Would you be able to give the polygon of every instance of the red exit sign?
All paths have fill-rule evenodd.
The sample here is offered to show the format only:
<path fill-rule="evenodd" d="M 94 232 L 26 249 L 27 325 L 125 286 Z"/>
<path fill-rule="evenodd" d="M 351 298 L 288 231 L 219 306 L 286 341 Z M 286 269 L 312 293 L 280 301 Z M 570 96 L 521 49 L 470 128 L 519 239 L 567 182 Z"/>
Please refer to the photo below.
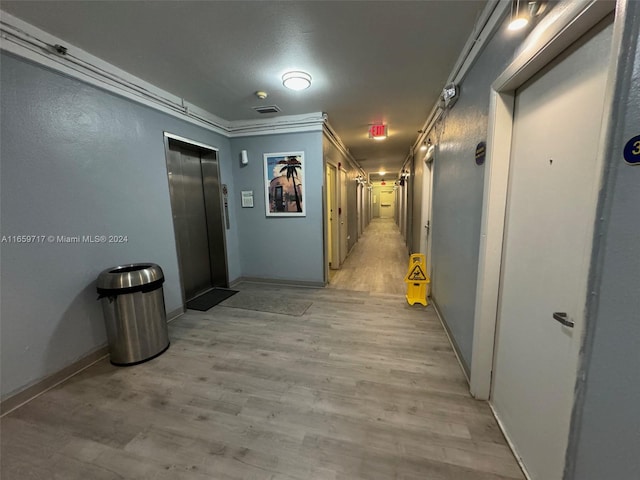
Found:
<path fill-rule="evenodd" d="M 370 126 L 369 131 L 369 138 L 386 138 L 387 136 L 387 126 L 384 124 L 374 124 Z"/>

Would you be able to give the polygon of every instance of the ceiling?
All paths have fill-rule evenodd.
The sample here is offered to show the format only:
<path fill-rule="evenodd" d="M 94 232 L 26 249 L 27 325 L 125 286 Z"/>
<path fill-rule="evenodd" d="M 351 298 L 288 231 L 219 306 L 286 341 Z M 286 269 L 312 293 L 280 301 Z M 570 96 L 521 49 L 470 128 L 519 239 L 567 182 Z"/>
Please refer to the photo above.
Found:
<path fill-rule="evenodd" d="M 398 172 L 444 85 L 487 0 L 356 1 L 14 1 L 2 0 L 3 10 L 125 70 L 226 120 L 265 118 L 251 107 L 276 104 L 284 115 L 326 111 L 330 123 L 355 158 L 367 172 Z M 311 74 L 313 82 L 310 88 L 301 92 L 289 91 L 282 86 L 281 75 L 289 69 L 301 69 Z M 389 137 L 384 142 L 368 139 L 368 128 L 374 121 L 388 124 Z M 270 95 L 262 101 L 253 94 L 260 89 Z"/>

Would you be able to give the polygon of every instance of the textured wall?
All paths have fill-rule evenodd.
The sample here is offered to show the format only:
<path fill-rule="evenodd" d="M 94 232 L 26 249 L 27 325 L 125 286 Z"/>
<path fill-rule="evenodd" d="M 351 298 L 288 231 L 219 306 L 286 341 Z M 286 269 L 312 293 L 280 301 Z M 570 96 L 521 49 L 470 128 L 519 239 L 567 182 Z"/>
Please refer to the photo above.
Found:
<path fill-rule="evenodd" d="M 323 169 L 322 132 L 311 132 L 235 138 L 231 140 L 233 174 L 235 181 L 235 196 L 229 199 L 234 204 L 238 225 L 238 236 L 241 254 L 242 276 L 272 280 L 301 281 L 322 284 L 324 280 L 323 251 L 323 221 L 322 187 L 324 182 Z M 306 217 L 266 217 L 264 186 L 263 153 L 305 151 L 305 185 Z M 254 208 L 242 208 L 240 200 L 241 190 L 254 192 Z M 241 150 L 248 150 L 249 165 L 242 166 L 239 159 Z"/>
<path fill-rule="evenodd" d="M 51 242 L 28 244 L 3 243 L 1 251 L 1 331 L 2 397 L 6 396 L 60 369 L 105 344 L 106 340 L 100 303 L 96 301 L 95 280 L 101 270 L 122 263 L 148 261 L 160 264 L 165 272 L 165 298 L 168 312 L 180 308 L 182 303 L 166 169 L 163 130 L 220 148 L 221 180 L 229 184 L 233 193 L 228 139 L 221 136 L 12 56 L 3 54 L 1 74 L 1 235 L 127 235 L 127 243 L 67 244 Z M 241 274 L 235 228 L 227 232 L 230 279 Z"/>
<path fill-rule="evenodd" d="M 436 145 L 436 150 L 433 173 L 432 264 L 431 295 L 446 323 L 460 352 L 468 372 L 471 360 L 475 299 L 483 193 L 484 167 L 475 165 L 475 150 L 478 143 L 486 140 L 487 135 L 490 85 L 511 60 L 516 47 L 522 41 L 522 37 L 506 34 L 505 28 L 500 28 L 488 44 L 473 66 L 460 86 L 460 98 L 453 108 L 446 113 L 429 136 Z M 413 214 L 419 219 L 421 213 L 416 209 Z"/>
<path fill-rule="evenodd" d="M 640 315 L 640 254 L 638 249 L 640 241 L 640 166 L 632 166 L 624 163 L 622 154 L 626 141 L 640 134 L 640 2 L 629 1 L 626 23 L 622 42 L 625 52 L 620 64 L 607 156 L 608 160 L 605 185 L 601 193 L 599 216 L 603 220 L 596 237 L 591 287 L 595 295 L 589 310 L 587 325 L 585 354 L 586 376 L 574 419 L 570 452 L 570 470 L 564 478 L 571 480 L 633 479 L 640 478 Z"/>

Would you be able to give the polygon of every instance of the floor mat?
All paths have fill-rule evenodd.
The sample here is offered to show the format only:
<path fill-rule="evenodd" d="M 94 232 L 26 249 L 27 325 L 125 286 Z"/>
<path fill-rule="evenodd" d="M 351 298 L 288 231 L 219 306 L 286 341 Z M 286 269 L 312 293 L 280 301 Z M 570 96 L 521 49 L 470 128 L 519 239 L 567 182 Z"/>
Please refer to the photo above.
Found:
<path fill-rule="evenodd" d="M 221 288 L 215 288 L 187 302 L 187 308 L 193 310 L 206 311 L 237 293 L 239 291 Z"/>
<path fill-rule="evenodd" d="M 277 296 L 261 296 L 244 292 L 240 292 L 240 294 L 226 300 L 220 306 L 242 309 L 272 313 L 282 314 L 296 316 L 302 316 L 312 304 L 312 302 L 282 298 Z"/>

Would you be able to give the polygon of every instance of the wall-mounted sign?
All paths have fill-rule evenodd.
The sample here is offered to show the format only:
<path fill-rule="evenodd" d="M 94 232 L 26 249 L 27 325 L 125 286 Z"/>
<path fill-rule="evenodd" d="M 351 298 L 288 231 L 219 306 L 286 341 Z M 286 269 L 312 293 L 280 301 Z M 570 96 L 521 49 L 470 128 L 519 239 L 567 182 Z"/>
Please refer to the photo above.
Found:
<path fill-rule="evenodd" d="M 242 191 L 241 193 L 242 207 L 245 208 L 253 208 L 254 206 L 253 191 Z"/>
<path fill-rule="evenodd" d="M 384 124 L 374 124 L 370 126 L 369 131 L 369 138 L 378 139 L 386 138 L 387 136 L 387 126 Z"/>
<path fill-rule="evenodd" d="M 486 157 L 486 142 L 481 142 L 476 146 L 475 155 L 475 163 L 478 165 L 483 165 L 485 161 Z"/>
<path fill-rule="evenodd" d="M 630 139 L 627 143 L 624 148 L 624 158 L 626 162 L 632 165 L 640 165 L 640 134 Z"/>
<path fill-rule="evenodd" d="M 458 86 L 453 83 L 450 83 L 443 88 L 442 96 L 446 108 L 451 108 L 459 98 L 459 90 Z"/>

